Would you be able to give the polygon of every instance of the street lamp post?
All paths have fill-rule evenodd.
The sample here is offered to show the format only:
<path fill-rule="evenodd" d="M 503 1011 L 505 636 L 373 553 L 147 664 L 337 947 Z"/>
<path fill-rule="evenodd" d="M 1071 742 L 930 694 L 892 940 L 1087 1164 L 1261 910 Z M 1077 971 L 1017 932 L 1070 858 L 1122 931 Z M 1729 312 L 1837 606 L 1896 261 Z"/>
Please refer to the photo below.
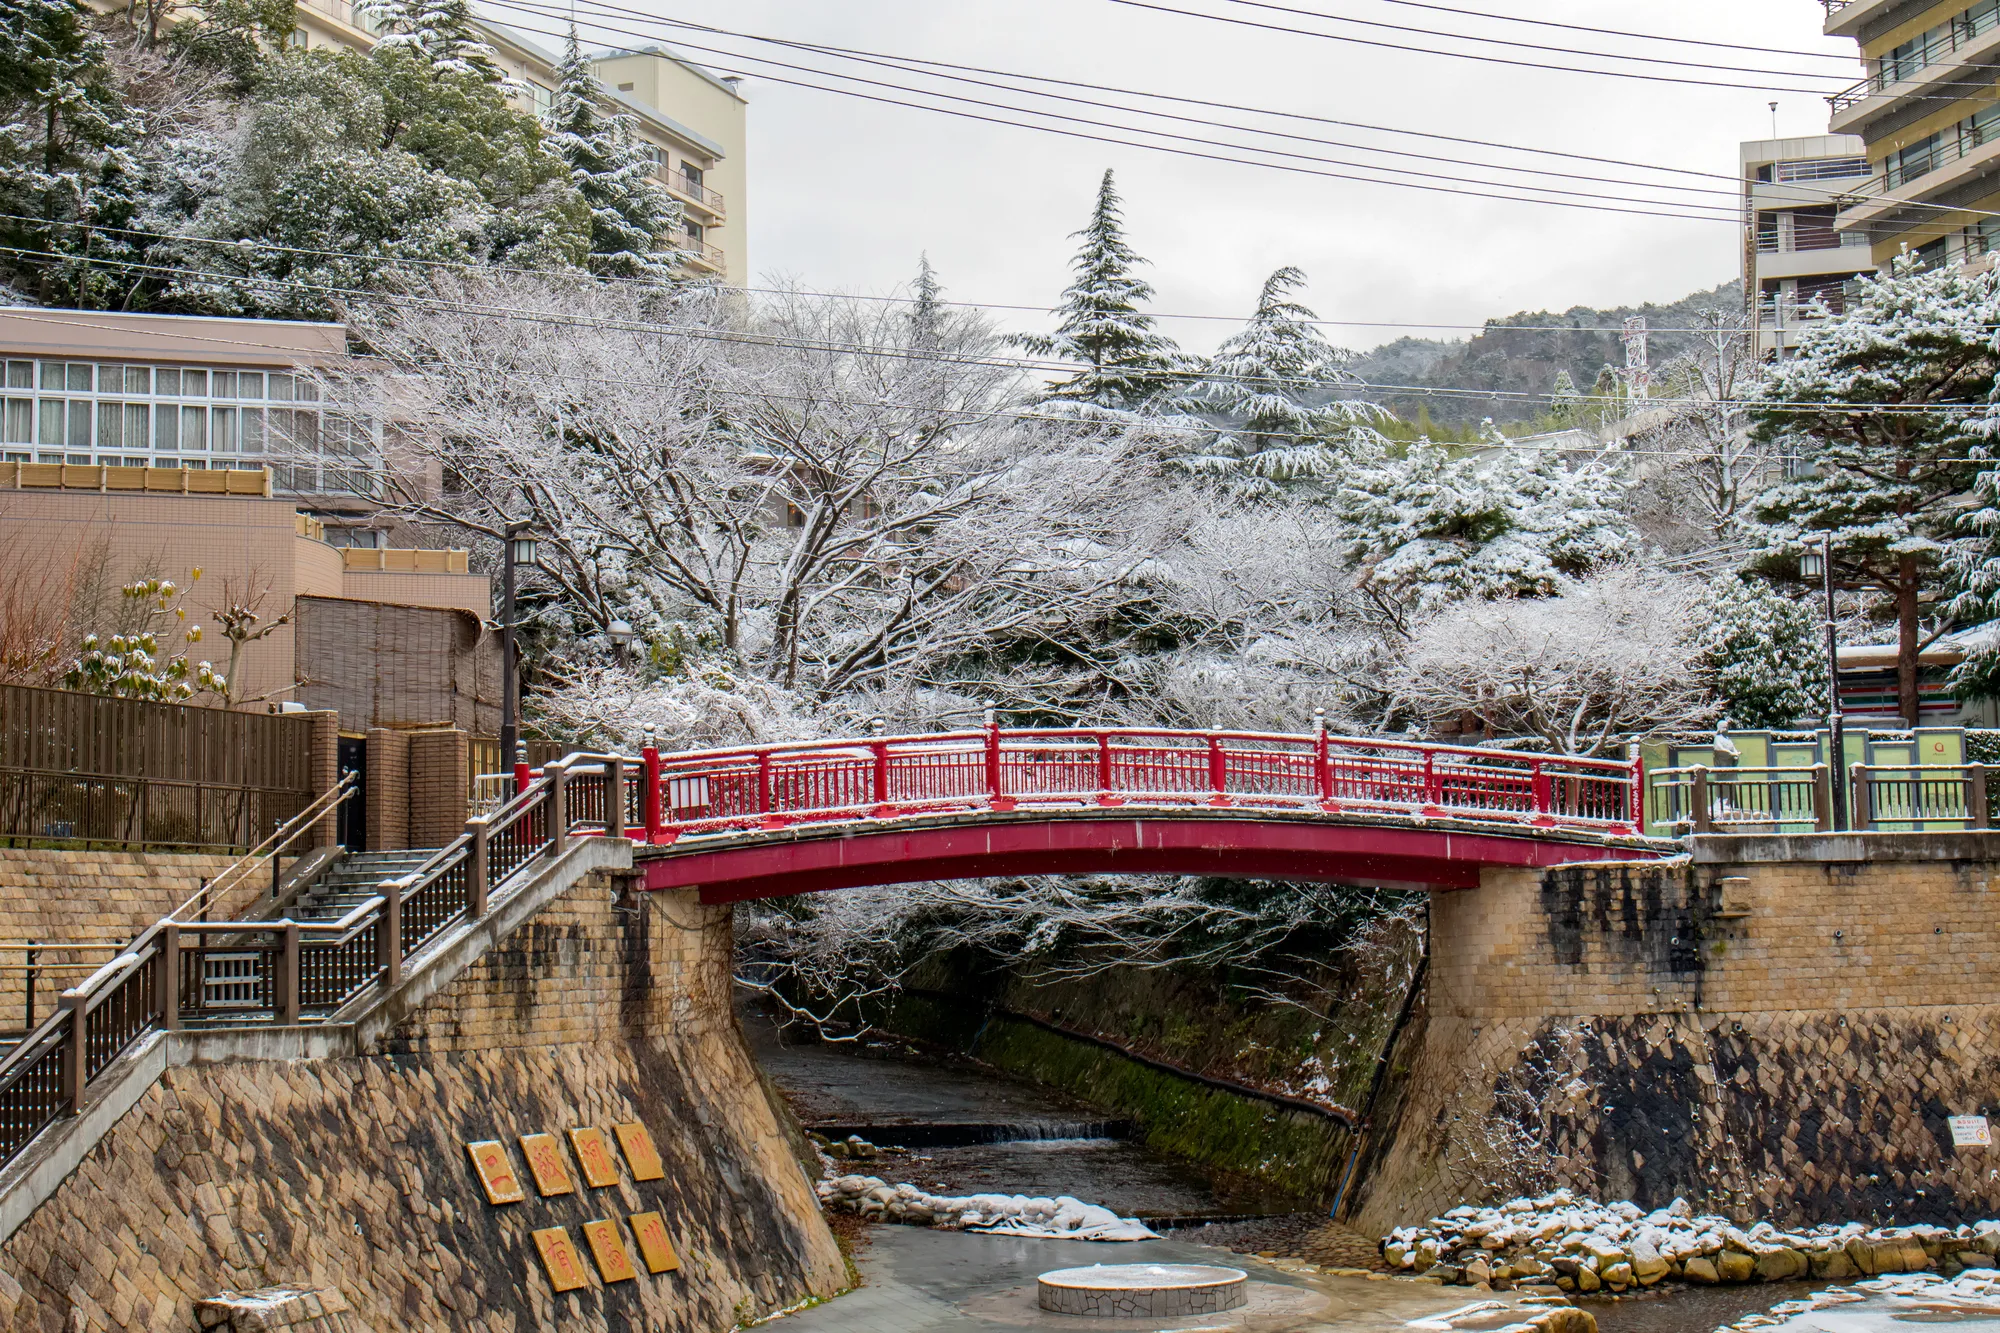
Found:
<path fill-rule="evenodd" d="M 501 616 L 503 667 L 502 696 L 502 717 L 500 740 L 503 765 L 518 764 L 519 738 L 519 680 L 516 653 L 515 621 L 516 577 L 517 564 L 534 564 L 538 555 L 536 539 L 530 534 L 528 523 L 507 523 L 503 545 L 503 582 Z"/>
<path fill-rule="evenodd" d="M 1802 551 L 1799 566 L 1801 577 L 1809 582 L 1823 582 L 1825 601 L 1825 636 L 1829 685 L 1829 762 L 1833 825 L 1838 831 L 1847 828 L 1846 804 L 1847 776 L 1845 769 L 1844 728 L 1840 699 L 1834 574 L 1830 532 L 1822 534 L 1821 549 Z"/>
<path fill-rule="evenodd" d="M 607 635 L 613 645 L 615 661 L 622 667 L 628 665 L 629 648 L 636 636 L 632 626 L 622 618 L 612 620 L 606 628 Z"/>

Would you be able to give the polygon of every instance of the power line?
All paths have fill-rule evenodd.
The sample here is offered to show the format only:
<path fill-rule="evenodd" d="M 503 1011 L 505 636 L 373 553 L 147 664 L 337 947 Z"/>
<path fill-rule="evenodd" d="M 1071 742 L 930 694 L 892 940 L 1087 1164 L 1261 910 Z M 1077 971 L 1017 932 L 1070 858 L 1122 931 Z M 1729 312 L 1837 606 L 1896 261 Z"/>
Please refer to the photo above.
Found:
<path fill-rule="evenodd" d="M 1334 159 L 1178 135 L 1163 131 L 1115 124 L 893 85 L 903 92 L 997 107 L 1016 113 L 1207 145 L 1225 152 L 1209 152 L 1025 122 L 759 72 L 757 77 L 773 82 L 970 120 L 1071 138 L 1186 157 L 1332 179 L 1468 197 L 1689 221 L 1721 222 L 1740 227 L 1742 218 L 1732 209 L 1724 212 L 1719 205 L 1680 204 L 1610 195 L 1587 197 L 1643 206 L 1625 207 L 1613 203 L 1593 203 L 1392 180 L 1228 154 L 1252 153 L 1347 165 Z M 681 41 L 688 49 L 709 51 L 738 60 L 798 69 L 786 63 Z M 1534 190 L 1544 194 L 1575 194 L 1550 187 L 1523 185 L 1510 187 L 1500 182 L 1477 182 L 1503 189 Z M 818 69 L 807 72 L 862 83 L 880 82 Z M 592 28 L 645 37 L 594 19 Z M 1408 175 L 1423 174 L 1397 168 L 1354 164 L 1363 170 L 1389 170 Z M 524 31 L 553 38 L 564 34 L 520 24 Z M 1670 208 L 1716 210 L 1711 212 L 1665 211 Z M 526 8 L 522 0 L 511 0 L 517 8 Z"/>
<path fill-rule="evenodd" d="M 1054 374 L 1070 373 L 1087 367 L 1082 363 L 989 356 L 953 356 L 912 348 L 892 348 L 712 328 L 550 313 L 489 304 L 374 291 L 293 280 L 245 276 L 231 280 L 292 293 L 299 290 L 371 300 L 398 300 L 442 312 L 478 317 L 691 339 L 736 345 L 778 347 L 811 352 Z M 1833 404 L 1824 402 L 1694 398 L 1651 398 L 1632 400 L 1580 394 L 1575 401 L 1603 404 L 1646 403 L 1653 407 L 1685 406 L 1799 412 L 1833 411 L 1872 416 L 1928 416 L 1989 410 L 1984 404 Z M 1204 374 L 1198 371 L 1161 371 L 1163 375 L 1194 381 L 1206 380 L 1252 384 L 1282 384 L 1533 404 L 1555 401 L 1554 394 L 1360 382 L 1345 386 L 1295 379 Z M 206 271 L 132 261 L 71 256 L 0 245 L 0 252 L 69 259 L 127 269 L 182 273 L 215 283 L 219 276 Z M 1321 437 L 1245 431 L 1274 438 L 1316 439 Z M 9 312 L 33 316 L 32 307 Z M 243 341 L 241 345 L 263 347 L 268 345 Z M 1073 417 L 1053 418 L 1075 424 Z"/>
<path fill-rule="evenodd" d="M 1262 10 L 1396 32 L 1565 55 L 1621 60 L 1651 64 L 1790 78 L 1815 78 L 1836 79 L 1836 75 L 1717 64 L 1709 61 L 1695 61 L 1598 51 L 1517 41 L 1389 23 L 1291 7 L 1262 0 L 1226 0 L 1231 3 Z"/>
<path fill-rule="evenodd" d="M 1825 89 L 1788 87 L 1702 79 L 1634 71 L 1605 70 L 1465 52 L 1458 52 L 1313 30 L 1175 7 L 1148 0 L 1107 0 L 1111 3 L 1140 9 L 1290 35 L 1311 37 L 1357 45 L 1532 69 L 1641 80 L 1651 82 L 1816 96 L 1827 96 Z M 1798 78 L 1825 77 L 1800 74 L 1781 76 Z M 1582 57 L 1599 53 L 1574 52 Z M 1430 36 L 1444 35 L 1427 31 Z"/>
<path fill-rule="evenodd" d="M 1417 0 L 1379 0 L 1383 3 L 1462 16 L 1550 28 L 1651 41 L 1808 58 L 1850 60 L 1851 56 L 1826 52 L 1813 52 L 1748 45 L 1668 35 L 1592 27 L 1555 21 L 1456 8 Z"/>

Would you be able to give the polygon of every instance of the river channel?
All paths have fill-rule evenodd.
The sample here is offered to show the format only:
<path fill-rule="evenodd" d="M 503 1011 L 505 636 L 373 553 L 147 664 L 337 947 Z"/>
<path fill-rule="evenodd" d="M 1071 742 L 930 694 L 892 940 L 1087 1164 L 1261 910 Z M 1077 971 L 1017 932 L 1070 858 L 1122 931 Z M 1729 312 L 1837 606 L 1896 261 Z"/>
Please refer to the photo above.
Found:
<path fill-rule="evenodd" d="M 862 1225 L 852 1234 L 861 1287 L 822 1305 L 792 1314 L 773 1325 L 785 1333 L 957 1333 L 1009 1329 L 1143 1333 L 1234 1329 L 1249 1333 L 1486 1333 L 1530 1315 L 1518 1293 L 1484 1293 L 1353 1271 L 1373 1249 L 1270 1186 L 1216 1175 L 1149 1151 L 1126 1137 L 1128 1127 L 1102 1111 L 966 1061 L 935 1056 L 886 1035 L 853 1043 L 805 1044 L 782 1036 L 754 1010 L 744 1011 L 745 1028 L 756 1057 L 803 1123 L 835 1139 L 854 1133 L 883 1148 L 881 1156 L 845 1168 L 941 1194 L 997 1193 L 1076 1197 L 1146 1221 L 1163 1239 L 1119 1244 L 984 1235 L 895 1225 Z M 1789 1283 L 1715 1288 L 1665 1287 L 1633 1297 L 1578 1300 L 1609 1333 L 1913 1333 L 1908 1324 L 1951 1324 L 1964 1333 L 2000 1333 L 2000 1296 L 1945 1298 Z M 1252 1310 L 1192 1319 L 1135 1321 L 1062 1317 L 1036 1309 L 1033 1278 L 1045 1270 L 1098 1263 L 1206 1263 L 1243 1268 L 1260 1294 Z M 1497 1308 L 1466 1311 L 1484 1300 Z"/>

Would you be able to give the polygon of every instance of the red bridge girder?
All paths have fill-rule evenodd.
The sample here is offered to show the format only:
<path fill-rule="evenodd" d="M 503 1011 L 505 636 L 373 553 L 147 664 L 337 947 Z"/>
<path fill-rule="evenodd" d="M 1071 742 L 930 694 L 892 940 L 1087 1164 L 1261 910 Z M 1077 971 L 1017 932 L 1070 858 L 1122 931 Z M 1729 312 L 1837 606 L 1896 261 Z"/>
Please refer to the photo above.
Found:
<path fill-rule="evenodd" d="M 1654 859 L 1668 849 L 1633 837 L 1528 828 L 1483 828 L 1454 821 L 1375 820 L 1307 813 L 1186 809 L 1115 813 L 1106 810 L 978 812 L 891 821 L 805 826 L 679 841 L 638 851 L 646 888 L 656 890 L 699 888 L 702 902 L 723 903 L 861 886 L 1027 874 L 1155 873 L 1445 888 L 1475 887 L 1485 867 L 1546 867 L 1610 859 Z"/>

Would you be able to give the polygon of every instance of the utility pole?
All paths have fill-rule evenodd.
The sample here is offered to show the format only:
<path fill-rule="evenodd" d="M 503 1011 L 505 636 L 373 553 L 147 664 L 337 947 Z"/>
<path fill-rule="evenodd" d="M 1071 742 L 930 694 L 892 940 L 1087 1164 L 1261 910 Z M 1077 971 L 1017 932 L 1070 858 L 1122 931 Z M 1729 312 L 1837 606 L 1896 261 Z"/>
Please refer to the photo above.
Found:
<path fill-rule="evenodd" d="M 509 522 L 504 528 L 503 551 L 503 581 L 501 615 L 503 669 L 502 692 L 502 717 L 500 736 L 502 771 L 509 771 L 520 762 L 519 745 L 519 681 L 516 653 L 516 597 L 517 563 L 533 565 L 538 555 L 537 544 L 526 522 Z"/>
<path fill-rule="evenodd" d="M 1825 639 L 1829 680 L 1828 728 L 1830 753 L 1828 759 L 1834 829 L 1843 831 L 1847 826 L 1847 780 L 1844 743 L 1844 723 L 1840 700 L 1840 681 L 1838 664 L 1834 564 L 1831 553 L 1831 532 L 1822 533 L 1821 550 L 1806 549 L 1800 556 L 1800 574 L 1808 582 L 1817 579 L 1823 581 L 1825 604 Z"/>

